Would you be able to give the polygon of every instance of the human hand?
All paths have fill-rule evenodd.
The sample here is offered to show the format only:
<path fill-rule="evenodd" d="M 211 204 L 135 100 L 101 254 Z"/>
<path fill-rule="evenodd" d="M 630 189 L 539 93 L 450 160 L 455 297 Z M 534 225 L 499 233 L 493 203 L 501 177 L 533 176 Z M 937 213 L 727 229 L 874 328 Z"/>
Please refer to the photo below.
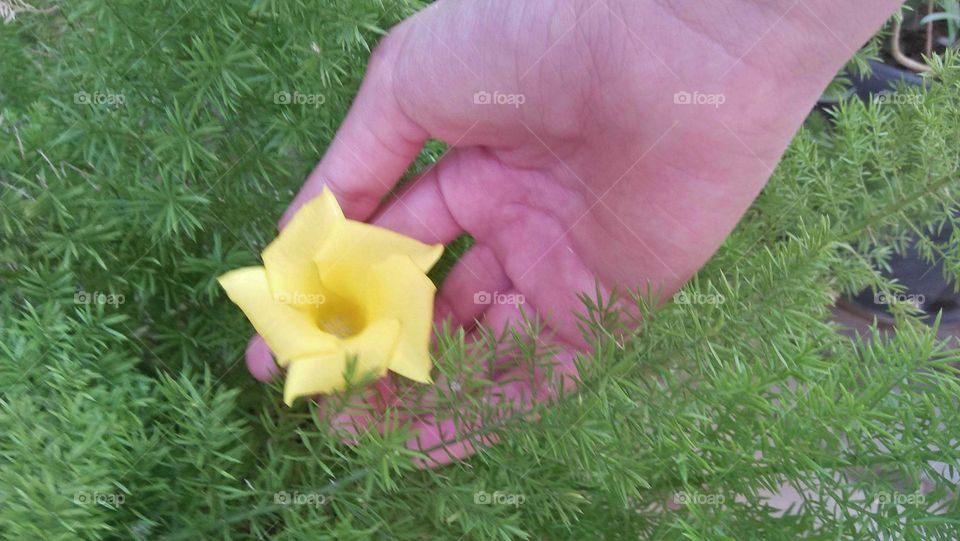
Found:
<path fill-rule="evenodd" d="M 572 353 L 585 347 L 574 316 L 583 309 L 577 293 L 628 288 L 667 297 L 689 279 L 717 248 L 764 185 L 777 161 L 819 94 L 847 58 L 875 31 L 898 2 L 801 0 L 696 2 L 542 0 L 537 2 L 441 0 L 394 28 L 373 54 L 363 86 L 328 151 L 280 222 L 329 185 L 348 217 L 388 227 L 428 243 L 448 243 L 466 231 L 477 241 L 451 271 L 437 298 L 436 313 L 466 327 L 478 322 L 496 332 L 518 324 L 522 311 L 538 314 L 546 329 L 543 340 L 565 352 L 557 356 L 556 374 L 576 379 Z M 431 417 L 412 420 L 421 437 L 409 443 L 439 464 L 472 453 L 477 442 L 455 440 L 452 421 Z M 452 147 L 439 162 L 405 187 L 396 199 L 380 204 L 429 138 L 441 139 Z M 563 383 L 556 380 L 515 382 L 516 374 L 504 374 L 504 386 L 491 390 L 525 407 L 556 392 Z M 248 350 L 248 365 L 256 377 L 267 380 L 277 370 L 265 345 L 255 339 Z M 373 395 L 380 405 L 400 403 L 389 380 L 382 380 Z"/>

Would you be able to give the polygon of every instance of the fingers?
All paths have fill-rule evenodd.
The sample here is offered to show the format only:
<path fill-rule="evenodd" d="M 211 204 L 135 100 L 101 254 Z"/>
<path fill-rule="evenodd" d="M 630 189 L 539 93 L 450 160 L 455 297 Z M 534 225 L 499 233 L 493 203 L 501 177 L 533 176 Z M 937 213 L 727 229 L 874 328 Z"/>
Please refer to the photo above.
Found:
<path fill-rule="evenodd" d="M 272 353 L 266 343 L 260 335 L 254 335 L 249 342 L 245 354 L 247 368 L 257 381 L 268 382 L 275 378 L 281 372 L 275 361 Z"/>
<path fill-rule="evenodd" d="M 526 295 L 519 303 L 529 307 L 526 311 L 531 316 L 535 311 L 551 329 L 563 340 L 574 347 L 579 348 L 587 345 L 581 333 L 577 315 L 585 312 L 585 306 L 578 295 L 581 291 L 591 295 L 599 285 L 603 297 L 607 298 L 609 293 L 598 281 L 597 277 L 579 256 L 579 252 L 571 234 L 572 230 L 551 219 L 540 219 L 532 212 L 518 215 L 512 226 L 511 237 L 499 236 L 491 241 L 492 248 L 499 254 L 510 254 L 504 265 L 505 270 L 515 287 Z M 516 249 L 519 245 L 526 249 Z"/>
<path fill-rule="evenodd" d="M 465 253 L 449 272 L 438 295 L 436 303 L 436 315 L 440 321 L 450 316 L 453 325 L 468 328 L 474 324 L 490 306 L 494 296 L 511 289 L 510 281 L 492 249 L 482 244 L 476 244 Z"/>
<path fill-rule="evenodd" d="M 483 447 L 494 445 L 498 440 L 495 435 L 485 435 L 481 433 L 464 437 L 464 432 L 471 429 L 450 419 L 437 421 L 432 416 L 428 419 L 415 422 L 413 428 L 418 432 L 418 436 L 407 442 L 407 447 L 412 450 L 424 453 L 428 459 L 414 458 L 414 464 L 421 469 L 428 469 L 437 467 L 470 457 Z M 482 426 L 477 425 L 478 432 L 482 430 Z"/>
<path fill-rule="evenodd" d="M 464 233 L 463 229 L 455 220 L 451 214 L 439 184 L 441 172 L 446 172 L 450 163 L 457 159 L 459 153 L 452 149 L 436 165 L 430 168 L 415 179 L 399 193 L 397 197 L 388 202 L 371 222 L 376 225 L 387 228 L 429 244 L 441 243 L 448 244 Z"/>
<path fill-rule="evenodd" d="M 385 227 L 428 243 L 450 243 L 465 232 L 453 216 L 441 188 L 441 182 L 455 182 L 461 177 L 465 160 L 469 165 L 470 152 L 454 149 L 447 153 L 438 163 L 412 182 L 373 219 L 374 224 Z M 447 276 L 437 298 L 435 313 L 435 320 L 439 322 L 451 316 L 454 325 L 469 326 L 488 308 L 490 297 L 510 288 L 510 282 L 495 254 L 488 246 L 477 244 L 462 256 Z"/>
<path fill-rule="evenodd" d="M 483 327 L 492 332 L 495 337 L 499 338 L 508 330 L 512 328 L 522 332 L 525 326 L 524 314 L 531 318 L 535 316 L 531 311 L 524 308 L 525 297 L 514 289 L 504 289 L 495 294 L 491 294 L 486 300 L 489 306 L 484 315 L 482 322 Z"/>
<path fill-rule="evenodd" d="M 488 389 L 482 398 L 485 408 L 498 408 L 495 415 L 478 414 L 472 419 L 461 411 L 454 419 L 431 415 L 422 416 L 413 420 L 412 427 L 417 433 L 416 437 L 407 441 L 406 445 L 409 449 L 426 454 L 426 459 L 414 459 L 415 466 L 422 468 L 433 468 L 468 458 L 482 448 L 496 444 L 499 440 L 497 423 L 519 416 L 527 420 L 535 420 L 538 415 L 528 414 L 536 404 L 557 398 L 562 393 L 572 392 L 575 388 L 576 372 L 574 363 L 575 353 L 571 351 L 556 351 L 551 356 L 551 366 L 538 366 L 532 370 L 529 366 L 518 366 L 497 378 L 497 383 Z"/>
<path fill-rule="evenodd" d="M 433 468 L 472 456 L 481 448 L 494 445 L 499 440 L 490 423 L 496 422 L 500 418 L 482 414 L 477 411 L 470 412 L 460 408 L 453 419 L 434 414 L 406 415 L 404 421 L 409 423 L 416 436 L 406 442 L 407 448 L 425 454 L 426 459 L 414 458 L 414 464 L 420 468 Z M 511 403 L 502 410 L 508 412 L 524 409 L 518 406 L 529 393 L 526 381 L 510 381 L 503 384 L 496 384 L 487 389 L 485 395 L 480 398 L 485 406 L 494 407 L 506 401 Z M 432 396 L 433 403 L 437 401 L 435 389 Z M 462 403 L 466 404 L 469 399 L 465 397 Z M 451 387 L 445 386 L 450 392 L 454 392 Z"/>
<path fill-rule="evenodd" d="M 489 298 L 491 304 L 484 314 L 481 323 L 483 329 L 488 332 L 497 340 L 509 347 L 513 346 L 512 336 L 508 334 L 511 330 L 516 331 L 521 339 L 531 338 L 538 342 L 538 348 L 546 348 L 546 340 L 553 340 L 548 336 L 535 336 L 533 325 L 537 317 L 536 313 L 524 308 L 525 300 L 524 296 L 514 289 L 510 289 Z M 507 353 L 496 360 L 494 368 L 495 378 L 499 379 L 516 367 L 516 359 Z M 474 333 L 474 337 L 479 337 L 479 330 Z"/>
<path fill-rule="evenodd" d="M 399 104 L 394 89 L 394 68 L 408 25 L 400 24 L 383 40 L 371 56 L 363 83 L 347 115 L 323 157 L 285 213 L 280 223 L 282 229 L 301 206 L 321 193 L 324 186 L 328 186 L 333 192 L 348 218 L 364 221 L 368 219 L 383 198 L 413 161 L 427 139 L 427 132 L 408 117 Z"/>
<path fill-rule="evenodd" d="M 494 377 L 495 383 L 485 390 L 482 399 L 484 409 L 497 408 L 492 416 L 487 412 L 473 419 L 462 410 L 452 419 L 438 414 L 421 416 L 413 419 L 412 427 L 418 435 L 406 443 L 408 448 L 425 454 L 427 458 L 415 460 L 415 464 L 421 468 L 433 468 L 467 458 L 482 448 L 498 442 L 497 428 L 491 425 L 507 417 L 524 416 L 537 404 L 554 399 L 564 393 L 574 391 L 578 375 L 574 361 L 577 353 L 567 345 L 556 341 L 548 335 L 534 337 L 540 355 L 535 366 L 516 360 L 517 350 L 511 347 L 512 342 L 506 341 L 508 350 L 494 361 L 497 367 Z M 499 294 L 489 297 L 482 323 L 498 338 L 511 329 L 517 329 L 522 337 L 526 336 L 528 318 L 534 315 L 523 309 L 524 299 L 516 290 L 504 286 Z M 483 247 L 479 255 L 490 249 Z"/>
<path fill-rule="evenodd" d="M 347 437 L 341 441 L 350 444 L 356 444 L 361 433 L 374 425 L 376 418 L 381 418 L 388 404 L 393 398 L 393 385 L 388 376 L 378 380 L 362 393 L 350 398 L 350 402 L 342 411 L 330 416 L 330 424 L 333 429 L 341 431 Z M 322 419 L 327 416 L 326 405 L 321 402 L 317 405 L 319 414 Z"/>
<path fill-rule="evenodd" d="M 413 418 L 404 414 L 401 419 L 382 419 L 388 405 L 403 411 L 403 396 L 397 396 L 392 380 L 388 377 L 379 380 L 363 394 L 354 397 L 346 409 L 330 417 L 331 427 L 340 430 L 346 444 L 356 444 L 360 433 L 369 429 L 384 430 L 393 428 L 401 423 L 410 422 L 417 436 L 406 443 L 408 448 L 425 454 L 427 459 L 416 459 L 415 464 L 422 468 L 433 468 L 473 456 L 480 448 L 496 444 L 498 438 L 493 427 L 483 425 L 499 420 L 488 416 L 471 420 L 458 415 L 456 420 L 429 414 Z M 489 407 L 502 406 L 501 416 L 530 411 L 535 404 L 556 397 L 561 390 L 573 391 L 576 372 L 573 362 L 574 354 L 571 350 L 552 353 L 552 371 L 542 367 L 512 366 L 509 358 L 498 359 L 497 364 L 505 367 L 496 378 L 496 383 L 487 390 L 482 400 Z M 505 329 L 521 327 L 524 323 L 519 294 L 507 287 L 503 287 L 503 293 L 492 299 L 483 321 L 499 336 Z M 253 336 L 247 349 L 247 365 L 254 377 L 261 381 L 268 381 L 280 373 L 269 349 L 259 336 Z M 481 246 L 471 257 L 480 260 L 486 257 L 487 249 Z M 318 407 L 321 416 L 325 415 L 325 405 L 321 402 Z M 540 338 L 545 349 L 550 338 Z"/>
<path fill-rule="evenodd" d="M 509 399 L 524 398 L 514 406 L 518 409 L 528 409 L 535 403 L 555 398 L 563 391 L 572 391 L 578 378 L 575 361 L 577 349 L 540 325 L 541 333 L 534 335 L 537 313 L 524 308 L 525 298 L 513 289 L 501 296 L 502 300 L 493 306 L 485 313 L 482 325 L 496 336 L 508 340 L 506 333 L 512 329 L 518 333 L 520 340 L 529 339 L 535 342 L 536 350 L 540 356 L 536 366 L 532 367 L 511 357 L 515 350 L 509 351 L 504 357 L 497 360 L 495 378 L 503 386 L 512 385 L 512 389 L 523 391 L 527 395 L 504 395 Z"/>

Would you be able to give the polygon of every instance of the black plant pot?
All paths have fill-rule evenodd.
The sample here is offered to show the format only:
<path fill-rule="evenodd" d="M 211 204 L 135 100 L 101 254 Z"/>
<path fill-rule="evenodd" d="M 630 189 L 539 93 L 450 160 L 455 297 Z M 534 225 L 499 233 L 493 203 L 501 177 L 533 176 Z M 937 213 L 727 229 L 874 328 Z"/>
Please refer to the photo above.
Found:
<path fill-rule="evenodd" d="M 865 78 L 851 77 L 854 94 L 864 100 L 868 99 L 872 95 L 880 94 L 892 90 L 898 82 L 919 86 L 925 83 L 923 79 L 915 73 L 897 68 L 880 62 L 870 61 L 873 73 L 870 77 Z"/>
<path fill-rule="evenodd" d="M 904 285 L 907 291 L 893 300 L 914 302 L 926 315 L 924 319 L 928 324 L 933 322 L 938 313 L 942 313 L 941 324 L 946 325 L 960 323 L 960 296 L 955 291 L 955 286 L 944 279 L 943 261 L 938 260 L 931 264 L 920 257 L 914 245 L 903 256 L 895 255 L 890 262 L 890 271 L 882 273 Z M 853 94 L 865 100 L 871 96 L 892 90 L 900 82 L 913 85 L 924 84 L 923 79 L 915 74 L 878 62 L 872 62 L 873 74 L 868 78 L 852 77 Z M 889 295 L 866 290 L 850 298 L 844 299 L 839 303 L 842 307 L 865 316 L 872 316 L 884 323 L 892 323 L 893 319 L 888 310 L 891 299 Z M 953 228 L 947 227 L 939 233 L 928 232 L 928 237 L 935 242 L 943 242 L 950 238 Z M 828 108 L 833 104 L 821 103 L 819 107 Z"/>

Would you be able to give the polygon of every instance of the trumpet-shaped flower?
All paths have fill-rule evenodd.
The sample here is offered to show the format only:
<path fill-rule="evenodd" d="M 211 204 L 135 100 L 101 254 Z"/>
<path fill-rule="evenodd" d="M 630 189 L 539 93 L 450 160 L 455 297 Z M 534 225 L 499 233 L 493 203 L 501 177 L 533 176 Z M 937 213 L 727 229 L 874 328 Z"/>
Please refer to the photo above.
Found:
<path fill-rule="evenodd" d="M 380 377 L 389 370 L 418 382 L 429 383 L 432 364 L 429 353 L 435 286 L 425 274 L 440 257 L 444 246 L 426 244 L 386 229 L 345 218 L 333 194 L 326 188 L 321 195 L 303 206 L 262 255 L 264 266 L 243 268 L 223 274 L 218 280 L 232 301 L 238 305 L 287 371 L 283 399 L 289 406 L 298 397 L 334 392 L 345 388 L 348 362 L 355 357 L 357 375 L 372 373 Z"/>

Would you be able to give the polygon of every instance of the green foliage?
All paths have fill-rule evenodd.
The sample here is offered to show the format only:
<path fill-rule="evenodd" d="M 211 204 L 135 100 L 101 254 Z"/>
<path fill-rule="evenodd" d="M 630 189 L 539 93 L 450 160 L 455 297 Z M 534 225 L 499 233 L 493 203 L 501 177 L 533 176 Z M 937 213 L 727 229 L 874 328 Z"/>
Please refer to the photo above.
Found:
<path fill-rule="evenodd" d="M 363 430 L 350 447 L 306 406 L 283 408 L 277 385 L 261 386 L 246 375 L 241 356 L 251 328 L 215 285 L 217 274 L 253 262 L 275 232 L 275 221 L 330 139 L 359 83 L 369 49 L 386 29 L 423 5 L 418 1 L 384 0 L 165 2 L 78 0 L 51 14 L 22 14 L 0 35 L 0 131 L 0 535 L 7 539 L 111 539 L 618 538 L 717 539 L 864 538 L 955 539 L 959 503 L 948 495 L 960 467 L 957 350 L 951 350 L 903 307 L 896 336 L 850 339 L 827 316 L 838 293 L 898 289 L 878 272 L 913 233 L 953 223 L 955 234 L 945 245 L 923 244 L 928 257 L 944 256 L 953 279 L 960 268 L 956 172 L 960 159 L 960 60 L 952 56 L 936 66 L 930 89 L 905 89 L 897 103 L 843 103 L 830 123 L 802 131 L 742 224 L 682 294 L 723 300 L 710 304 L 636 302 L 645 320 L 640 333 L 626 333 L 606 304 L 592 301 L 594 354 L 581 362 L 585 381 L 580 391 L 520 416 L 479 399 L 490 382 L 477 363 L 510 350 L 518 363 L 541 364 L 548 353 L 520 335 L 465 344 L 462 333 L 441 331 L 436 348 L 438 368 L 460 386 L 441 386 L 434 408 L 448 415 L 487 421 L 476 433 L 501 442 L 466 462 L 429 472 L 414 469 L 404 425 L 382 434 Z M 802 508 L 777 516 L 761 494 L 786 483 L 804 494 Z M 443 149 L 433 144 L 418 164 L 426 167 Z M 293 94 L 317 97 L 313 103 L 282 103 Z M 485 506 L 483 493 L 511 502 Z M 345 395 L 329 400 L 334 411 L 349 400 Z"/>

